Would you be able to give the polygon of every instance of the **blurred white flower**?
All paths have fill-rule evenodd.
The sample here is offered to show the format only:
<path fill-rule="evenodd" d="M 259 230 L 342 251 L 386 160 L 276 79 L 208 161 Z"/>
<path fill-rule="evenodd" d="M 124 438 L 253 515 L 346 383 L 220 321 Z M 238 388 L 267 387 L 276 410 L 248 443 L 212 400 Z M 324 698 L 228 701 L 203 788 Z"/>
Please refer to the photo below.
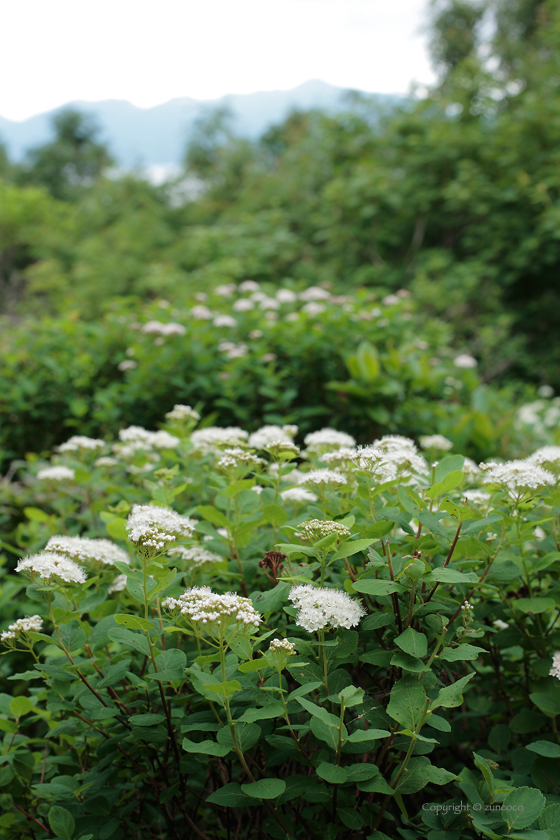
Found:
<path fill-rule="evenodd" d="M 117 366 L 120 371 L 124 371 L 133 369 L 137 367 L 137 362 L 133 360 L 123 360 Z"/>
<path fill-rule="evenodd" d="M 297 294 L 291 290 L 285 288 L 281 288 L 276 292 L 275 296 L 277 300 L 281 303 L 294 303 L 297 299 Z"/>
<path fill-rule="evenodd" d="M 65 466 L 51 466 L 38 471 L 37 476 L 38 480 L 61 481 L 74 480 L 75 476 L 75 471 L 72 469 Z"/>
<path fill-rule="evenodd" d="M 241 312 L 242 311 L 248 311 L 254 309 L 254 303 L 250 299 L 244 298 L 236 300 L 233 304 L 232 310 Z"/>
<path fill-rule="evenodd" d="M 237 321 L 231 316 L 226 314 L 220 314 L 215 317 L 213 321 L 214 326 L 219 327 L 234 327 L 237 325 Z"/>
<path fill-rule="evenodd" d="M 478 364 L 477 360 L 473 356 L 466 354 L 461 354 L 454 359 L 454 365 L 459 368 L 466 368 L 464 369 L 472 368 L 476 368 Z"/>

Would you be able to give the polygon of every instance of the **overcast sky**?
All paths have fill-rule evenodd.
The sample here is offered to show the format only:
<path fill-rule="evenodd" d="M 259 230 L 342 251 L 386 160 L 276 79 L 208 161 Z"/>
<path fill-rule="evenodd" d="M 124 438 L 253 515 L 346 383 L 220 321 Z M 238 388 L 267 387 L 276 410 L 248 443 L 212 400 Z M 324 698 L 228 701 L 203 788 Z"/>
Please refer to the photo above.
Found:
<path fill-rule="evenodd" d="M 149 107 L 182 95 L 205 100 L 231 93 L 247 93 L 262 90 L 289 89 L 310 79 L 320 79 L 333 84 L 372 92 L 405 93 L 413 81 L 425 83 L 433 80 L 422 31 L 429 0 L 10 0 L 0 1 L 0 29 L 3 38 L 0 53 L 0 115 L 17 121 L 73 100 L 125 99 L 140 107 Z"/>

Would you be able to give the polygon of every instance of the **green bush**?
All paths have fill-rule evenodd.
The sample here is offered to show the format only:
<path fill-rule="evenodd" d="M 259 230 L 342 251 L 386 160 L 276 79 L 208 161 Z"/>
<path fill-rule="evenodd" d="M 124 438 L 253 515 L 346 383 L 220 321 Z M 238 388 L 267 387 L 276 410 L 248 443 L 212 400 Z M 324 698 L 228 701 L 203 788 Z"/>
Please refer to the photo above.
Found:
<path fill-rule="evenodd" d="M 495 838 L 555 840 L 560 822 L 557 716 L 560 712 L 560 632 L 556 626 L 560 601 L 558 536 L 560 448 L 548 446 L 524 461 L 477 465 L 450 451 L 452 443 L 441 435 L 422 437 L 423 456 L 410 439 L 391 435 L 357 450 L 350 435 L 328 429 L 306 436 L 304 452 L 293 444 L 294 426 L 263 428 L 252 436 L 238 428 L 193 428 L 198 416 L 190 409 L 176 405 L 160 433 L 130 426 L 112 445 L 82 436 L 73 436 L 49 462 L 32 465 L 24 481 L 34 500 L 14 537 L 22 556 L 16 574 L 5 575 L 0 598 L 6 619 L 0 712 L 1 835 L 9 839 L 124 840 L 130 838 L 374 838 Z"/>
<path fill-rule="evenodd" d="M 76 427 L 86 434 L 113 434 L 126 422 L 153 427 L 165 409 L 178 401 L 203 406 L 205 413 L 223 424 L 240 424 L 253 430 L 263 423 L 296 422 L 304 433 L 324 425 L 340 425 L 364 441 L 397 429 L 414 436 L 436 429 L 449 436 L 463 450 L 477 457 L 511 452 L 518 444 L 512 423 L 514 391 L 483 386 L 474 368 L 457 365 L 477 365 L 460 346 L 453 348 L 451 332 L 445 323 L 425 316 L 408 296 L 391 295 L 380 300 L 365 290 L 350 296 L 334 296 L 314 286 L 296 296 L 289 285 L 267 293 L 229 284 L 177 310 L 165 301 L 140 308 L 136 301 L 123 302 L 98 322 L 85 322 L 73 316 L 53 320 L 33 321 L 6 330 L 1 336 L 0 389 L 0 451 L 5 461 L 31 451 L 49 450 Z"/>

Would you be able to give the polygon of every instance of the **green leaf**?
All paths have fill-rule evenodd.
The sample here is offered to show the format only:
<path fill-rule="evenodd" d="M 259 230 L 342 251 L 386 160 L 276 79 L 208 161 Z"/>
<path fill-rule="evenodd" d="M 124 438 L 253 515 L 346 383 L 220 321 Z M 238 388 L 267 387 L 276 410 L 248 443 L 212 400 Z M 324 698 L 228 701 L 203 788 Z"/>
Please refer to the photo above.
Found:
<path fill-rule="evenodd" d="M 231 523 L 224 514 L 214 507 L 209 505 L 203 505 L 196 508 L 197 513 L 207 521 L 216 526 L 225 528 L 229 530 L 231 529 Z"/>
<path fill-rule="evenodd" d="M 421 716 L 425 706 L 426 696 L 423 686 L 419 683 L 417 678 L 410 676 L 404 676 L 393 687 L 390 700 L 386 710 L 390 717 L 391 717 L 404 727 L 414 730 L 420 721 Z"/>
<path fill-rule="evenodd" d="M 540 740 L 532 743 L 526 746 L 527 750 L 534 752 L 541 756 L 552 758 L 560 758 L 560 746 L 553 742 Z"/>
<path fill-rule="evenodd" d="M 184 672 L 187 662 L 186 654 L 181 650 L 176 648 L 172 648 L 160 653 L 156 660 L 157 673 L 151 665 L 150 673 L 145 677 L 148 679 L 153 679 L 159 682 L 171 682 L 175 680 L 184 680 L 185 676 Z"/>
<path fill-rule="evenodd" d="M 357 592 L 375 596 L 385 596 L 396 592 L 399 593 L 404 591 L 404 587 L 400 584 L 391 580 L 377 579 L 362 579 L 352 583 L 353 589 Z"/>
<path fill-rule="evenodd" d="M 417 518 L 429 531 L 442 537 L 449 542 L 450 538 L 444 528 L 436 517 L 432 514 L 424 510 L 425 511 L 420 511 Z"/>
<path fill-rule="evenodd" d="M 24 513 L 27 518 L 32 521 L 42 522 L 46 522 L 50 519 L 49 515 L 42 510 L 35 507 L 24 507 Z"/>
<path fill-rule="evenodd" d="M 242 690 L 242 686 L 238 680 L 230 680 L 224 682 L 205 684 L 203 687 L 208 691 L 218 694 L 223 697 L 230 696 L 235 693 Z"/>
<path fill-rule="evenodd" d="M 454 585 L 464 583 L 478 583 L 478 576 L 474 573 L 464 573 L 452 568 L 447 567 L 445 568 L 435 568 L 426 576 L 425 580 L 430 583 L 435 582 L 450 584 Z"/>
<path fill-rule="evenodd" d="M 440 768 L 430 765 L 424 768 L 423 772 L 425 772 L 430 782 L 437 785 L 445 785 L 457 778 L 457 775 L 443 768 Z"/>
<path fill-rule="evenodd" d="M 336 751 L 338 744 L 338 730 L 334 727 L 326 725 L 322 720 L 317 717 L 313 716 L 310 722 L 310 726 L 311 730 L 316 737 L 326 743 L 332 750 Z"/>
<path fill-rule="evenodd" d="M 83 646 L 83 645 L 87 638 L 85 632 L 76 619 L 66 624 L 62 624 L 59 628 L 59 632 L 62 643 L 69 652 L 71 652 Z M 56 641 L 56 637 L 54 636 L 52 641 Z"/>
<path fill-rule="evenodd" d="M 25 696 L 22 695 L 15 697 L 11 700 L 9 705 L 10 711 L 17 719 L 29 713 L 33 707 L 31 700 Z"/>
<path fill-rule="evenodd" d="M 285 510 L 280 506 L 273 504 L 263 505 L 262 514 L 265 520 L 271 524 L 276 526 L 281 527 L 287 522 L 288 516 Z"/>
<path fill-rule="evenodd" d="M 147 656 L 150 656 L 150 648 L 146 637 L 144 633 L 134 632 L 126 628 L 118 627 L 114 628 L 110 628 L 107 633 L 110 639 L 121 644 L 128 649 L 134 649 Z"/>
<path fill-rule="evenodd" d="M 463 690 L 467 684 L 473 677 L 475 673 L 471 673 L 452 684 L 443 688 L 439 692 L 438 697 L 431 703 L 430 708 L 432 711 L 440 707 L 452 708 L 461 704 L 463 699 L 462 694 Z"/>
<path fill-rule="evenodd" d="M 446 476 L 455 471 L 462 471 L 464 464 L 464 456 L 460 455 L 450 455 L 439 461 L 435 469 L 435 477 L 434 475 L 435 482 L 441 482 Z"/>
<path fill-rule="evenodd" d="M 545 597 L 535 597 L 531 598 L 512 599 L 512 605 L 523 612 L 530 614 L 540 614 L 548 610 L 551 610 L 555 608 L 556 604 L 553 599 Z"/>
<path fill-rule="evenodd" d="M 72 840 L 75 829 L 75 822 L 70 812 L 66 809 L 60 806 L 55 805 L 50 808 L 48 815 L 49 825 L 54 833 L 65 840 Z"/>
<path fill-rule="evenodd" d="M 541 815 L 546 803 L 545 798 L 542 793 L 538 789 L 527 787 L 520 787 L 510 792 L 504 799 L 501 814 L 511 832 L 512 829 L 517 831 L 528 827 Z"/>
<path fill-rule="evenodd" d="M 262 732 L 261 727 L 252 722 L 238 722 L 235 727 L 235 733 L 237 742 L 242 752 L 246 752 L 252 748 L 260 739 Z M 231 731 L 228 724 L 219 730 L 217 734 L 217 739 L 218 743 L 228 746 L 230 750 L 234 749 L 234 745 Z"/>
<path fill-rule="evenodd" d="M 261 799 L 274 799 L 281 795 L 286 790 L 286 783 L 283 779 L 267 778 L 255 782 L 241 785 L 241 791 L 252 798 Z"/>
<path fill-rule="evenodd" d="M 539 829 L 549 831 L 549 840 L 558 840 L 558 836 L 560 836 L 560 803 L 554 803 L 544 809 L 539 818 Z"/>
<path fill-rule="evenodd" d="M 116 623 L 133 630 L 154 630 L 153 625 L 151 621 L 133 615 L 119 614 L 115 614 L 114 617 Z"/>
<path fill-rule="evenodd" d="M 357 540 L 350 540 L 343 543 L 331 557 L 330 560 L 332 561 L 343 558 L 347 558 L 359 552 L 362 552 L 371 545 L 375 541 L 372 539 L 359 539 Z"/>
<path fill-rule="evenodd" d="M 347 773 L 344 768 L 327 762 L 321 762 L 316 769 L 317 774 L 326 781 L 331 784 L 344 784 L 347 780 Z"/>
<path fill-rule="evenodd" d="M 187 738 L 184 738 L 182 744 L 184 750 L 190 753 L 201 754 L 211 756 L 216 756 L 223 757 L 231 750 L 229 746 L 217 743 L 211 740 L 206 740 L 196 743 Z"/>
<path fill-rule="evenodd" d="M 425 492 L 425 495 L 432 499 L 447 492 L 448 492 L 461 484 L 463 480 L 463 472 L 460 470 L 454 470 L 449 473 L 440 481 L 435 484 Z"/>
<path fill-rule="evenodd" d="M 503 517 L 497 513 L 492 513 L 481 519 L 473 520 L 463 525 L 461 533 L 464 535 L 466 534 L 479 532 L 490 525 L 503 521 Z"/>
<path fill-rule="evenodd" d="M 256 610 L 263 614 L 273 611 L 279 611 L 288 598 L 288 595 L 291 588 L 291 584 L 284 582 L 279 582 L 276 586 L 269 590 L 251 594 L 251 599 Z"/>
<path fill-rule="evenodd" d="M 311 702 L 303 697 L 297 697 L 297 702 L 312 715 L 319 718 L 326 726 L 338 728 L 340 724 L 340 721 L 338 717 L 330 713 L 325 709 Z"/>
<path fill-rule="evenodd" d="M 233 807 L 256 806 L 257 804 L 254 798 L 249 796 L 242 791 L 241 786 L 237 783 L 229 783 L 214 792 L 207 797 L 206 802 L 226 807 Z"/>
<path fill-rule="evenodd" d="M 462 644 L 455 648 L 447 648 L 438 654 L 438 658 L 448 662 L 461 661 L 465 661 L 476 660 L 480 654 L 487 651 L 483 648 L 467 644 Z"/>
<path fill-rule="evenodd" d="M 347 780 L 350 782 L 361 782 L 370 779 L 379 774 L 379 768 L 374 764 L 361 762 L 356 764 L 350 765 L 345 768 L 347 775 Z"/>
<path fill-rule="evenodd" d="M 357 730 L 350 735 L 347 740 L 351 743 L 359 743 L 377 740 L 390 736 L 390 732 L 386 730 L 371 728 L 367 730 Z"/>
<path fill-rule="evenodd" d="M 142 726 L 152 726 L 157 725 L 165 721 L 165 715 L 153 713 L 135 714 L 128 719 L 131 724 Z"/>
<path fill-rule="evenodd" d="M 410 655 L 421 659 L 427 655 L 427 637 L 410 627 L 394 639 L 399 648 Z"/>
<path fill-rule="evenodd" d="M 379 775 L 369 780 L 358 782 L 357 786 L 360 791 L 367 793 L 379 793 L 387 795 L 394 795 L 395 791 L 393 790 L 382 776 Z"/>
<path fill-rule="evenodd" d="M 282 716 L 284 711 L 282 704 L 279 702 L 275 701 L 261 708 L 247 709 L 238 720 L 245 722 L 254 722 L 260 720 L 268 719 Z"/>
<path fill-rule="evenodd" d="M 421 660 L 402 651 L 396 651 L 390 659 L 390 664 L 408 671 L 415 673 L 427 672 L 431 669 Z"/>
<path fill-rule="evenodd" d="M 550 717 L 554 717 L 560 713 L 560 699 L 547 694 L 543 692 L 534 692 L 529 695 L 530 698 L 535 705 L 545 714 Z"/>
<path fill-rule="evenodd" d="M 260 658 L 247 661 L 242 663 L 238 666 L 238 670 L 242 673 L 249 673 L 261 670 L 268 667 L 268 663 L 265 657 L 260 657 Z"/>
<path fill-rule="evenodd" d="M 108 534 L 115 539 L 124 540 L 128 540 L 128 533 L 126 529 L 126 520 L 119 517 L 116 517 L 105 523 Z"/>
<path fill-rule="evenodd" d="M 492 770 L 485 759 L 473 752 L 474 763 L 481 772 L 488 787 L 492 799 L 494 797 L 495 787 L 495 782 Z"/>

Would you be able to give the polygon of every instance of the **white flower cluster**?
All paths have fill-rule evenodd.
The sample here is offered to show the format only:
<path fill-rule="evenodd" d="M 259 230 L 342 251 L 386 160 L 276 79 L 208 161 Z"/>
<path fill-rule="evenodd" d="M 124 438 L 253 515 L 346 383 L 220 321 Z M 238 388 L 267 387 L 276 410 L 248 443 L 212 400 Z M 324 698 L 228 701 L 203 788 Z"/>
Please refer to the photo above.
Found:
<path fill-rule="evenodd" d="M 234 327 L 237 325 L 237 321 L 231 316 L 226 314 L 218 314 L 213 320 L 213 325 L 217 327 Z"/>
<path fill-rule="evenodd" d="M 197 422 L 201 419 L 199 413 L 197 412 L 189 406 L 180 404 L 176 404 L 173 409 L 165 414 L 166 418 L 173 421 L 178 421 L 182 422 L 188 420 L 192 420 Z"/>
<path fill-rule="evenodd" d="M 311 503 L 317 501 L 318 497 L 310 491 L 302 487 L 295 487 L 293 488 L 289 488 L 279 493 L 283 501 L 291 501 L 297 503 L 303 503 L 307 502 Z"/>
<path fill-rule="evenodd" d="M 183 546 L 172 547 L 168 552 L 168 555 L 181 558 L 194 566 L 201 566 L 208 563 L 217 563 L 223 560 L 222 556 L 198 545 L 189 547 Z"/>
<path fill-rule="evenodd" d="M 163 323 L 156 320 L 148 321 L 142 328 L 142 331 L 147 334 L 155 334 L 163 336 L 180 335 L 186 335 L 186 328 L 181 324 L 173 322 Z"/>
<path fill-rule="evenodd" d="M 178 537 L 192 537 L 196 522 L 188 517 L 181 515 L 167 507 L 146 504 L 144 505 L 134 505 L 127 519 L 126 529 L 129 533 L 129 540 L 139 546 L 150 549 L 154 548 L 160 551 L 164 549 Z"/>
<path fill-rule="evenodd" d="M 109 456 L 102 456 L 96 460 L 94 465 L 97 467 L 109 467 L 116 466 L 119 464 L 118 460 Z"/>
<path fill-rule="evenodd" d="M 503 463 L 490 462 L 481 464 L 480 468 L 484 472 L 483 481 L 488 484 L 498 484 L 509 491 L 511 497 L 516 498 L 532 491 L 538 490 L 546 486 L 554 485 L 556 480 L 553 474 L 534 463 L 524 460 L 514 460 Z"/>
<path fill-rule="evenodd" d="M 294 438 L 298 431 L 298 427 L 294 425 L 286 425 L 282 426 L 274 425 L 265 425 L 249 436 L 248 442 L 249 446 L 257 449 L 266 447 L 269 445 L 278 441 L 283 441 L 287 443 L 292 443 Z"/>
<path fill-rule="evenodd" d="M 118 432 L 120 441 L 133 449 L 172 449 L 177 447 L 180 442 L 179 438 L 164 431 L 150 431 L 138 426 L 131 426 Z"/>
<path fill-rule="evenodd" d="M 355 448 L 345 447 L 341 447 L 340 449 L 329 452 L 322 453 L 320 456 L 320 460 L 329 466 L 335 465 L 341 468 L 349 468 L 357 450 Z"/>
<path fill-rule="evenodd" d="M 278 439 L 266 444 L 263 448 L 264 450 L 274 457 L 294 458 L 300 455 L 300 450 L 298 446 L 291 441 L 287 441 L 283 439 Z"/>
<path fill-rule="evenodd" d="M 477 464 L 471 459 L 467 457 L 464 457 L 463 472 L 467 481 L 472 482 L 476 481 L 478 476 L 481 471 Z"/>
<path fill-rule="evenodd" d="M 223 456 L 218 460 L 217 465 L 220 468 L 226 470 L 242 466 L 253 469 L 258 469 L 266 466 L 266 461 L 258 457 L 243 449 L 237 447 L 235 448 L 229 448 L 225 450 Z"/>
<path fill-rule="evenodd" d="M 553 655 L 553 663 L 551 668 L 549 672 L 549 675 L 560 679 L 560 651 L 556 651 Z"/>
<path fill-rule="evenodd" d="M 346 477 L 341 473 L 335 470 L 325 469 L 316 469 L 305 473 L 298 481 L 298 484 L 306 485 L 325 486 L 339 486 L 348 484 Z"/>
<path fill-rule="evenodd" d="M 367 446 L 354 451 L 352 458 L 354 464 L 357 471 L 365 474 L 373 478 L 379 483 L 383 483 L 397 479 L 397 464 L 390 460 L 393 454 L 375 446 Z"/>
<path fill-rule="evenodd" d="M 527 461 L 543 467 L 549 470 L 556 470 L 560 469 L 560 446 L 549 445 L 540 448 L 527 458 Z"/>
<path fill-rule="evenodd" d="M 356 443 L 355 439 L 351 436 L 345 433 L 329 428 L 324 428 L 318 431 L 307 434 L 304 440 L 308 452 L 319 454 L 343 447 L 354 447 Z"/>
<path fill-rule="evenodd" d="M 322 520 L 314 519 L 303 523 L 299 527 L 299 531 L 296 535 L 298 538 L 316 542 L 325 537 L 334 534 L 338 537 L 346 539 L 351 536 L 350 530 L 342 523 L 330 520 Z"/>
<path fill-rule="evenodd" d="M 189 588 L 177 599 L 171 597 L 164 600 L 162 605 L 172 612 L 176 610 L 201 630 L 206 630 L 212 634 L 225 635 L 230 628 L 250 631 L 258 627 L 262 617 L 254 608 L 251 600 L 233 593 L 218 594 L 214 592 L 207 586 Z"/>
<path fill-rule="evenodd" d="M 285 639 L 275 639 L 270 642 L 269 648 L 269 652 L 286 652 L 291 655 L 295 653 L 295 644 Z"/>
<path fill-rule="evenodd" d="M 127 580 L 127 576 L 125 574 L 121 574 L 116 576 L 108 588 L 107 592 L 110 594 L 123 591 L 126 587 Z"/>
<path fill-rule="evenodd" d="M 86 436 L 76 435 L 71 437 L 68 441 L 62 444 L 58 448 L 58 452 L 62 453 L 67 452 L 79 451 L 80 449 L 92 451 L 103 448 L 105 444 L 104 440 L 90 438 Z"/>
<path fill-rule="evenodd" d="M 417 451 L 417 447 L 412 440 L 404 436 L 398 435 L 386 435 L 374 442 L 373 447 L 381 449 L 386 454 L 387 462 L 395 467 L 399 476 L 410 476 L 416 473 L 427 473 L 429 469 L 427 462 Z"/>
<path fill-rule="evenodd" d="M 227 446 L 237 446 L 247 441 L 248 436 L 248 432 L 238 427 L 207 427 L 193 432 L 190 439 L 194 449 L 204 454 L 214 452 L 218 449 Z"/>
<path fill-rule="evenodd" d="M 453 448 L 453 443 L 446 437 L 440 434 L 435 434 L 433 435 L 424 435 L 419 437 L 419 441 L 423 449 L 428 450 L 434 450 L 442 452 L 448 451 Z"/>
<path fill-rule="evenodd" d="M 1 633 L 0 638 L 2 642 L 9 640 L 16 639 L 18 635 L 31 631 L 41 632 L 43 623 L 42 618 L 38 615 L 18 619 L 12 624 L 8 626 L 8 630 Z"/>
<path fill-rule="evenodd" d="M 38 480 L 61 481 L 72 481 L 75 477 L 75 471 L 72 469 L 61 465 L 59 466 L 53 466 L 42 469 L 38 471 L 37 476 Z"/>
<path fill-rule="evenodd" d="M 100 538 L 95 539 L 77 536 L 58 535 L 50 538 L 45 548 L 46 552 L 62 554 L 75 561 L 94 566 L 100 566 L 113 565 L 117 562 L 130 563 L 130 559 L 127 553 L 108 539 Z"/>
<path fill-rule="evenodd" d="M 318 588 L 310 584 L 293 587 L 290 591 L 288 598 L 297 609 L 296 624 L 309 632 L 314 632 L 329 626 L 333 628 L 342 627 L 348 629 L 358 625 L 365 612 L 360 602 L 350 597 L 346 592 L 334 589 Z"/>
<path fill-rule="evenodd" d="M 226 354 L 229 359 L 243 358 L 249 351 L 248 345 L 241 343 L 236 344 L 236 343 L 229 341 L 221 341 L 218 346 L 218 350 Z"/>
<path fill-rule="evenodd" d="M 50 552 L 45 552 L 38 554 L 29 556 L 20 560 L 17 565 L 15 571 L 20 572 L 30 572 L 33 578 L 36 573 L 42 581 L 52 581 L 53 578 L 58 578 L 65 582 L 78 584 L 86 582 L 87 577 L 82 568 L 66 556 Z"/>

